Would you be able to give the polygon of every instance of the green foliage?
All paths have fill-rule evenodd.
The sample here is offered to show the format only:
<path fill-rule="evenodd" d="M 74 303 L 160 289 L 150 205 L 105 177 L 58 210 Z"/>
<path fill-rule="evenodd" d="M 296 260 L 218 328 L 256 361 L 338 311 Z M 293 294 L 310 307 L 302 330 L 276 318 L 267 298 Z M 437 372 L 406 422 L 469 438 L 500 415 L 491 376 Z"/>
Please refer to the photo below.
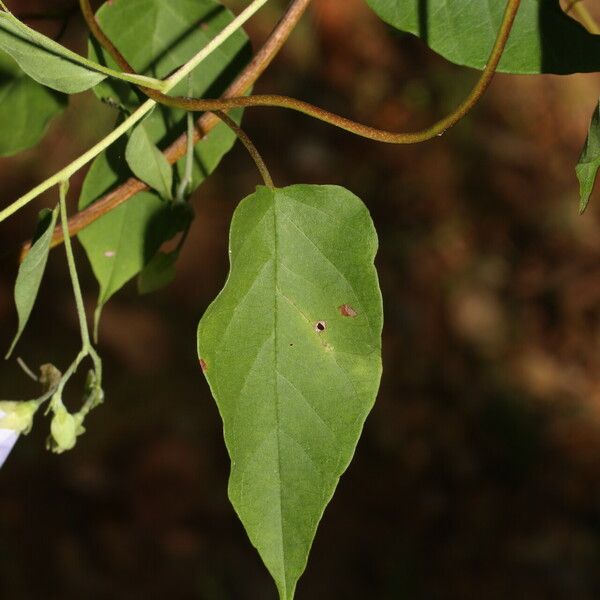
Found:
<path fill-rule="evenodd" d="M 97 13 L 97 20 L 104 31 L 138 73 L 162 79 L 188 60 L 205 45 L 233 19 L 232 13 L 213 0 L 170 0 L 167 4 L 161 0 L 128 0 L 127 2 L 105 3 Z M 202 68 L 194 71 L 187 80 L 183 81 L 171 91 L 171 95 L 218 96 L 247 62 L 250 52 L 247 35 L 240 30 L 202 63 Z M 223 156 L 232 148 L 236 138 L 226 125 L 222 124 L 212 130 L 194 149 L 193 189 L 199 186 L 218 165 Z M 162 147 L 174 140 L 186 130 L 186 112 L 159 106 L 144 122 L 150 141 Z M 111 98 L 132 111 L 139 104 L 139 95 L 127 84 L 114 80 L 107 80 L 94 89 L 99 98 Z M 89 58 L 116 68 L 116 63 L 95 43 L 91 43 Z M 183 176 L 186 161 L 181 159 L 176 166 L 179 177 Z M 235 111 L 236 121 L 241 121 L 241 111 Z M 143 19 L 135 18 L 141 14 L 145 15 Z"/>
<path fill-rule="evenodd" d="M 398 29 L 419 36 L 432 49 L 454 63 L 482 70 L 486 64 L 500 25 L 507 0 L 365 0 L 383 20 Z M 558 0 L 522 0 L 511 35 L 497 71 L 520 74 L 593 72 L 600 70 L 600 37 L 591 34 L 562 11 Z"/>
<path fill-rule="evenodd" d="M 140 123 L 132 132 L 126 148 L 126 160 L 134 175 L 153 189 L 164 199 L 172 200 L 173 174 L 172 168 L 163 154 L 151 140 L 144 124 Z"/>
<path fill-rule="evenodd" d="M 100 286 L 99 305 L 103 304 L 130 279 L 145 269 L 139 285 L 141 292 L 157 289 L 174 276 L 174 255 L 167 260 L 159 256 L 152 265 L 147 265 L 154 257 L 160 245 L 188 226 L 191 216 L 182 206 L 168 205 L 154 194 L 145 192 L 137 195 L 81 232 L 79 238 L 85 248 Z M 132 0 L 126 3 L 105 4 L 97 14 L 98 21 L 134 68 L 147 75 L 164 77 L 189 59 L 232 20 L 232 14 L 212 0 L 176 0 L 167 4 L 156 0 Z M 171 142 L 186 130 L 186 115 L 184 111 L 159 107 L 135 129 L 124 151 L 122 142 L 97 158 L 86 177 L 80 201 L 80 209 L 85 207 L 130 175 L 120 158 L 125 154 L 130 169 L 165 199 L 172 198 L 172 170 L 156 146 Z M 248 37 L 241 30 L 233 36 L 191 76 L 174 89 L 173 93 L 219 94 L 246 61 L 248 54 Z M 192 189 L 197 188 L 216 167 L 235 142 L 235 135 L 225 125 L 219 125 L 196 146 L 193 156 Z M 110 98 L 132 111 L 139 103 L 139 98 L 126 83 L 110 80 L 97 87 L 95 91 L 100 98 Z M 90 57 L 113 66 L 114 62 L 92 44 L 90 48 Z M 182 159 L 176 166 L 179 178 L 183 177 L 186 159 Z M 135 19 L 136 14 L 146 14 L 146 19 Z"/>
<path fill-rule="evenodd" d="M 7 359 L 12 353 L 26 326 L 35 302 L 46 266 L 54 228 L 58 217 L 58 207 L 52 211 L 45 209 L 40 214 L 38 225 L 31 249 L 21 264 L 19 270 L 15 286 L 14 294 L 18 317 L 18 329 L 15 337 L 6 356 Z"/>
<path fill-rule="evenodd" d="M 232 221 L 230 239 L 231 270 L 225 287 L 201 320 L 198 332 L 198 353 L 223 419 L 225 439 L 232 460 L 229 496 L 250 537 L 275 580 L 282 600 L 292 598 L 322 514 L 353 454 L 365 420 L 375 400 L 381 373 L 382 304 L 374 263 L 378 237 L 366 208 L 357 197 L 340 187 L 299 185 L 277 190 L 261 187 L 238 206 Z"/>
<path fill-rule="evenodd" d="M 576 167 L 576 174 L 580 184 L 580 213 L 584 212 L 588 205 L 600 165 L 600 103 L 593 114 L 586 141 L 583 150 Z"/>
<path fill-rule="evenodd" d="M 8 55 L 0 52 L 0 105 L 2 109 L 0 113 L 0 156 L 9 156 L 29 148 L 37 144 L 46 132 L 49 122 L 63 111 L 66 106 L 66 98 L 61 94 L 49 90 L 28 77 Z"/>
<path fill-rule="evenodd" d="M 35 80 L 44 85 L 59 91 L 71 94 L 83 91 L 92 87 L 104 79 L 107 75 L 94 70 L 86 60 L 52 40 L 19 22 L 12 15 L 0 11 L 0 49 L 11 55 L 23 70 Z"/>

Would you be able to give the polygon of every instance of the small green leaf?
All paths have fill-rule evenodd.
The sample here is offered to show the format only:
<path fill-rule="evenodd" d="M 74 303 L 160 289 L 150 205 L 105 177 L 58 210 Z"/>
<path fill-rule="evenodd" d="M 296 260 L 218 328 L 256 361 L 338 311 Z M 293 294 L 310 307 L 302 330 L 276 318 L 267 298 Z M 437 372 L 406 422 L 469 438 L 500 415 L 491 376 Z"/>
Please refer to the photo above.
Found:
<path fill-rule="evenodd" d="M 576 174 L 580 184 L 580 205 L 579 210 L 582 214 L 586 209 L 589 202 L 600 165 L 600 102 L 593 114 L 585 144 L 583 150 L 576 167 Z"/>
<path fill-rule="evenodd" d="M 366 418 L 373 405 L 380 381 L 382 306 L 374 260 L 378 241 L 368 210 L 356 196 L 341 187 L 298 185 L 278 190 L 262 188 L 242 202 L 234 214 L 230 236 L 231 270 L 225 287 L 203 317 L 198 328 L 198 350 L 201 363 L 224 422 L 225 441 L 232 461 L 228 495 L 248 534 L 276 582 L 281 600 L 290 600 L 305 566 L 318 523 L 353 455 Z"/>
<path fill-rule="evenodd" d="M 127 144 L 125 156 L 130 168 L 136 177 L 158 192 L 162 198 L 172 200 L 173 171 L 171 166 L 163 154 L 151 140 L 144 124 L 142 122 L 132 133 Z"/>
<path fill-rule="evenodd" d="M 138 194 L 88 226 L 77 235 L 85 249 L 100 287 L 99 302 L 100 307 L 126 283 L 141 271 L 154 255 L 163 241 L 173 234 L 170 205 L 153 193 L 143 192 Z M 80 209 L 87 207 L 119 181 L 127 171 L 122 161 L 126 141 L 122 139 L 95 160 L 86 177 L 82 189 L 79 204 Z"/>
<path fill-rule="evenodd" d="M 22 69 L 26 73 L 38 82 L 59 91 L 71 94 L 87 90 L 106 78 L 106 74 L 101 73 L 91 67 L 89 61 L 73 52 L 47 37 L 19 22 L 10 13 L 0 12 L 0 49 L 12 56 Z"/>
<path fill-rule="evenodd" d="M 62 113 L 67 104 L 66 97 L 39 84 L 26 75 L 10 57 L 4 53 L 0 51 L 0 105 L 2 109 L 0 113 L 0 156 L 9 156 L 34 146 L 42 138 L 46 131 L 49 123 L 53 118 Z"/>
<path fill-rule="evenodd" d="M 175 279 L 176 273 L 175 266 L 179 253 L 178 251 L 166 253 L 159 251 L 151 260 L 140 274 L 138 278 L 138 293 L 145 294 L 151 293 L 169 285 Z"/>
<path fill-rule="evenodd" d="M 33 241 L 32 247 L 21 264 L 19 269 L 15 286 L 14 294 L 18 317 L 18 328 L 17 333 L 5 358 L 9 358 L 26 326 L 35 302 L 46 266 L 52 238 L 58 215 L 58 207 L 52 211 L 45 209 L 40 213 L 38 225 Z"/>
<path fill-rule="evenodd" d="M 507 0 L 366 0 L 369 5 L 383 20 L 398 29 L 418 36 L 432 49 L 454 63 L 482 70 L 486 64 L 501 23 Z M 497 70 L 501 72 L 527 74 L 547 73 L 564 74 L 579 72 L 594 72 L 600 70 L 600 36 L 593 35 L 563 12 L 558 0 L 522 0 L 507 46 Z"/>

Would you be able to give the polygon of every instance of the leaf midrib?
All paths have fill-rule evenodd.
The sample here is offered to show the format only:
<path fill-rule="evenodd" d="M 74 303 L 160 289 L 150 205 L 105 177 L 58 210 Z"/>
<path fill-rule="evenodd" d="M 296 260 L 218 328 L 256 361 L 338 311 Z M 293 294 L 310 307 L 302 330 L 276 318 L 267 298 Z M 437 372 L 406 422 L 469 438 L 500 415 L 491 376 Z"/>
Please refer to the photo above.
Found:
<path fill-rule="evenodd" d="M 285 590 L 285 595 L 287 598 L 287 578 L 284 541 L 283 500 L 282 491 L 283 487 L 281 479 L 282 468 L 281 459 L 281 438 L 280 417 L 279 386 L 278 371 L 279 373 L 278 358 L 279 337 L 278 334 L 278 307 L 279 297 L 277 293 L 273 293 L 274 320 L 274 341 L 273 358 L 275 405 L 276 428 L 277 444 L 277 454 L 279 505 L 279 513 L 281 540 L 281 558 L 283 573 L 283 583 Z M 274 259 L 273 276 L 274 284 L 273 288 L 274 292 L 279 289 L 279 247 L 278 224 L 278 205 L 276 192 L 271 190 L 273 218 Z"/>

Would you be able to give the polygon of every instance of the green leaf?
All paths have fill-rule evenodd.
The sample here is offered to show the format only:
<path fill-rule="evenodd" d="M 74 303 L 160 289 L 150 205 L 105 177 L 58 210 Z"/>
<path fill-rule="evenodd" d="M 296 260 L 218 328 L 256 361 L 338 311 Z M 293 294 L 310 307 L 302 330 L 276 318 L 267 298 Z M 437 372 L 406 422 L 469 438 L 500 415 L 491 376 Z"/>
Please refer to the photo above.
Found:
<path fill-rule="evenodd" d="M 304 569 L 318 523 L 353 455 L 366 418 L 374 402 L 381 376 L 382 304 L 374 262 L 378 241 L 368 210 L 356 196 L 341 187 L 298 185 L 278 190 L 262 188 L 242 202 L 234 214 L 230 236 L 231 270 L 225 287 L 203 317 L 198 328 L 198 350 L 202 365 L 223 419 L 225 439 L 232 462 L 228 496 L 275 581 L 282 599 L 292 599 L 297 582 Z"/>
<path fill-rule="evenodd" d="M 10 13 L 0 12 L 0 49 L 12 56 L 22 69 L 26 73 L 38 82 L 59 91 L 71 94 L 87 90 L 106 78 L 106 74 L 101 73 L 94 69 L 89 61 L 36 31 L 17 21 Z"/>
<path fill-rule="evenodd" d="M 18 317 L 18 328 L 17 333 L 5 357 L 9 358 L 22 334 L 28 321 L 36 299 L 47 262 L 51 242 L 59 211 L 57 206 L 53 211 L 46 209 L 39 214 L 38 224 L 31 249 L 21 264 L 19 269 L 15 286 L 14 294 Z"/>
<path fill-rule="evenodd" d="M 143 191 L 91 224 L 79 233 L 79 238 L 85 249 L 100 287 L 99 302 L 100 307 L 126 283 L 141 271 L 154 255 L 163 241 L 173 234 L 170 220 L 171 210 L 169 204 L 153 193 Z M 94 162 L 84 181 L 78 208 L 84 209 L 118 182 L 126 171 L 121 159 L 124 153 L 125 140 L 120 140 L 105 153 L 101 154 Z"/>
<path fill-rule="evenodd" d="M 0 105 L 2 109 L 0 113 L 0 156 L 8 156 L 12 155 L 36 145 L 46 132 L 49 123 L 53 118 L 62 113 L 67 104 L 65 96 L 48 89 L 29 78 L 8 55 L 0 51 Z"/>
<path fill-rule="evenodd" d="M 600 102 L 593 114 L 589 129 L 588 134 L 583 150 L 576 167 L 576 174 L 580 184 L 580 205 L 579 210 L 582 214 L 587 208 L 600 165 Z"/>
<path fill-rule="evenodd" d="M 396 28 L 418 36 L 435 51 L 454 63 L 480 69 L 484 68 L 500 26 L 507 0 L 366 0 L 369 5 L 383 20 Z M 592 72 L 600 70 L 600 37 L 590 34 L 578 23 L 565 14 L 560 7 L 558 0 L 523 0 L 518 13 L 503 56 L 498 67 L 499 72 L 530 74 L 544 73 L 567 74 L 577 72 Z"/>
<path fill-rule="evenodd" d="M 137 72 L 152 77 L 163 78 L 192 57 L 234 19 L 232 13 L 213 0 L 129 0 L 125 2 L 105 3 L 97 12 L 97 19 L 105 32 Z M 241 29 L 228 40 L 185 80 L 173 89 L 171 95 L 216 97 L 221 94 L 250 58 L 250 48 L 246 34 Z M 199 186 L 236 142 L 235 134 L 224 124 L 219 124 L 195 147 L 193 177 L 193 188 Z M 158 107 L 143 124 L 152 142 L 163 148 L 186 131 L 186 111 Z M 139 105 L 139 96 L 127 85 L 115 80 L 107 80 L 94 89 L 99 98 L 111 98 L 130 109 Z M 91 59 L 112 67 L 116 66 L 111 57 L 93 41 L 89 53 Z M 184 158 L 175 165 L 179 179 L 183 177 L 185 162 Z M 235 111 L 231 114 L 240 122 L 242 111 Z"/>
<path fill-rule="evenodd" d="M 161 198 L 172 200 L 173 171 L 171 166 L 163 154 L 151 140 L 144 124 L 143 122 L 131 133 L 126 149 L 126 159 L 132 171 L 136 177 L 158 192 Z"/>

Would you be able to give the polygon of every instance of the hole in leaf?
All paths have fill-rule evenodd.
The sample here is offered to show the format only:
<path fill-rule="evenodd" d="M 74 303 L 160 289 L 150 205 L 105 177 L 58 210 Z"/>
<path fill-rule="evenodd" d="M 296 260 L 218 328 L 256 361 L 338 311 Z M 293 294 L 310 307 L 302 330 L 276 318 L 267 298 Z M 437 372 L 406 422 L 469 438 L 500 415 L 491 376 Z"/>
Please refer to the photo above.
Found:
<path fill-rule="evenodd" d="M 324 321 L 318 321 L 315 326 L 315 331 L 318 333 L 320 333 L 326 330 L 327 326 L 326 322 Z"/>

